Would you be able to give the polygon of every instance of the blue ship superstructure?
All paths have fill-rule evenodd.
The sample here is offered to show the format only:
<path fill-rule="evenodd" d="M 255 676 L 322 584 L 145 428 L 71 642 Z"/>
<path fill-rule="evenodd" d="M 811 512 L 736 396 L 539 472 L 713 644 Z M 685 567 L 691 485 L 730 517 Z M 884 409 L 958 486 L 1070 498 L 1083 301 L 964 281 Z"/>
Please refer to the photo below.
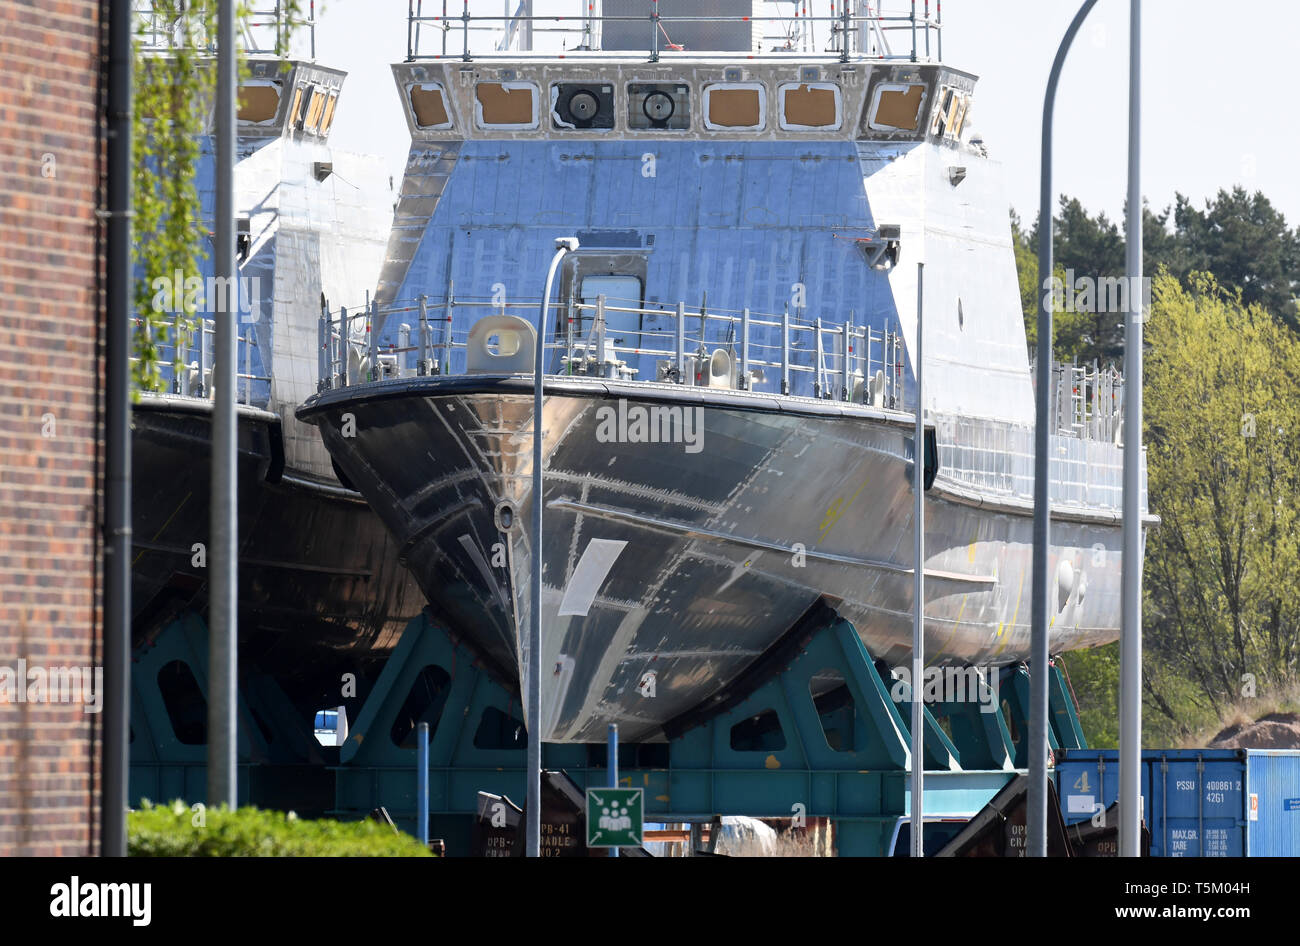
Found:
<path fill-rule="evenodd" d="M 829 607 L 852 623 L 872 656 L 897 665 L 911 652 L 911 481 L 923 455 L 932 500 L 926 524 L 926 658 L 938 664 L 1001 665 L 1028 654 L 1033 395 L 1009 226 L 996 166 L 970 120 L 976 80 L 919 46 L 895 56 L 873 31 L 883 19 L 845 18 L 835 52 L 756 49 L 752 24 L 734 19 L 715 26 L 738 34 L 683 42 L 692 21 L 673 23 L 673 45 L 634 52 L 584 20 L 583 47 L 560 54 L 496 51 L 413 57 L 392 68 L 413 140 L 378 290 L 368 313 L 331 312 L 322 326 L 322 391 L 298 411 L 319 429 L 338 466 L 388 524 L 437 615 L 506 673 L 522 673 L 533 556 L 542 556 L 543 739 L 592 742 L 615 720 L 630 738 L 650 738 L 724 693 L 774 653 L 813 608 Z M 1059 651 L 1114 640 L 1118 627 L 1121 385 L 1113 372 L 1058 366 L 1047 379 L 1060 394 L 1053 448 L 1053 645 Z M 539 549 L 530 534 L 533 345 L 546 344 L 544 538 Z M 602 425 L 641 414 L 670 423 L 697 410 L 702 423 L 700 451 Z M 923 263 L 926 450 L 913 444 L 919 263 Z M 580 244 L 562 263 L 541 337 L 535 332 L 545 271 L 563 237 Z"/>
<path fill-rule="evenodd" d="M 291 409 L 316 389 L 317 317 L 329 299 L 346 305 L 364 302 L 374 285 L 391 225 L 391 182 L 380 159 L 334 149 L 328 137 L 342 96 L 345 72 L 312 62 L 261 57 L 249 61 L 249 75 L 241 84 L 238 116 L 235 191 L 239 285 L 237 335 L 237 401 L 283 415 L 288 466 L 330 482 L 335 478 L 317 437 L 299 429 Z M 199 310 L 177 353 L 171 329 L 160 346 L 164 386 L 174 394 L 209 398 L 214 310 L 221 290 L 215 283 L 210 239 L 194 273 L 181 274 L 185 280 L 197 275 Z M 212 135 L 203 135 L 195 177 L 205 217 L 210 220 L 215 212 L 215 155 Z M 159 312 L 170 330 L 177 314 L 173 274 L 167 274 L 167 287 L 157 295 Z M 177 378 L 171 368 L 175 359 L 187 367 Z M 203 336 L 198 333 L 198 317 L 203 317 Z"/>

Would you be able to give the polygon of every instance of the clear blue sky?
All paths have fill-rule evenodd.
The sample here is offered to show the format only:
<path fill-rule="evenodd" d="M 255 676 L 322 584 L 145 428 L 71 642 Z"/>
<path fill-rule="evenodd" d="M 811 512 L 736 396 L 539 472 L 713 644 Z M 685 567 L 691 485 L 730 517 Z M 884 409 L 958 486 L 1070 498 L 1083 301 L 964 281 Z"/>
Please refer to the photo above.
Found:
<path fill-rule="evenodd" d="M 1291 70 L 1300 48 L 1300 5 L 1286 0 L 1257 0 L 1239 5 L 1205 0 L 1145 0 L 1143 5 L 1144 95 L 1143 191 L 1155 208 L 1164 207 L 1178 190 L 1198 201 L 1234 184 L 1262 190 L 1295 226 L 1300 220 L 1300 124 L 1290 92 Z M 980 75 L 971 119 L 1006 172 L 1009 200 L 1026 220 L 1037 211 L 1040 127 L 1044 87 L 1057 44 L 1079 3 L 1069 0 L 945 0 L 944 59 L 949 65 Z M 1064 70 L 1057 105 L 1055 177 L 1058 191 L 1080 197 L 1089 209 L 1119 217 L 1125 190 L 1128 24 L 1128 0 L 1100 0 L 1074 45 Z M 331 140 L 342 149 L 384 155 L 397 182 L 410 144 L 388 65 L 405 57 L 407 0 L 327 0 L 319 2 L 318 61 L 350 72 Z M 578 0 L 536 0 L 538 13 L 576 13 Z M 473 10 L 499 14 L 503 0 L 474 0 Z"/>

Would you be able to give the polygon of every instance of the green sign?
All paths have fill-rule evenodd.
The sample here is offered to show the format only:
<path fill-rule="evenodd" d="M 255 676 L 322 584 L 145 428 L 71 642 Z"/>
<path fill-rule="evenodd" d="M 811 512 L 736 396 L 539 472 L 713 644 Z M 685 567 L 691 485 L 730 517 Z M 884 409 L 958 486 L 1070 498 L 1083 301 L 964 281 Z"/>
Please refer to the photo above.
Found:
<path fill-rule="evenodd" d="M 607 788 L 588 788 L 586 792 L 586 842 L 588 847 L 640 847 L 643 839 L 643 795 L 641 789 Z"/>

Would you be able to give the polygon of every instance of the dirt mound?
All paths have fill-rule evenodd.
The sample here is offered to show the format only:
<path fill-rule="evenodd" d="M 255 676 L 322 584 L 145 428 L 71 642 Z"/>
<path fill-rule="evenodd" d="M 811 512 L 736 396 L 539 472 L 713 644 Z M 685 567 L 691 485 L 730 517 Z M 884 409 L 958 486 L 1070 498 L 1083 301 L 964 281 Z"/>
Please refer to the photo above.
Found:
<path fill-rule="evenodd" d="M 1253 722 L 1233 724 L 1220 731 L 1209 743 L 1209 748 L 1292 749 L 1300 749 L 1300 713 L 1271 713 Z"/>

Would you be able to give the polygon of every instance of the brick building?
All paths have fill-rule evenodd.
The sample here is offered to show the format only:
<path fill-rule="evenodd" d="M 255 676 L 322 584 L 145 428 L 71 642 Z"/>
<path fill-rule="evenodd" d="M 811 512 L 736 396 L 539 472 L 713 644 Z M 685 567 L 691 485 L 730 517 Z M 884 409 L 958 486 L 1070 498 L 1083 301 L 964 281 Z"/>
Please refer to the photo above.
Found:
<path fill-rule="evenodd" d="M 99 727 L 101 717 L 85 701 L 51 702 L 69 695 L 66 675 L 61 693 L 46 685 L 43 701 L 30 688 L 15 700 L 15 690 L 53 668 L 93 668 L 101 665 L 99 478 L 102 461 L 101 318 L 102 245 L 96 211 L 101 194 L 100 3 L 87 0 L 0 0 L 0 855 L 86 855 L 98 852 Z M 5 668 L 11 668 L 9 692 L 3 690 Z"/>

